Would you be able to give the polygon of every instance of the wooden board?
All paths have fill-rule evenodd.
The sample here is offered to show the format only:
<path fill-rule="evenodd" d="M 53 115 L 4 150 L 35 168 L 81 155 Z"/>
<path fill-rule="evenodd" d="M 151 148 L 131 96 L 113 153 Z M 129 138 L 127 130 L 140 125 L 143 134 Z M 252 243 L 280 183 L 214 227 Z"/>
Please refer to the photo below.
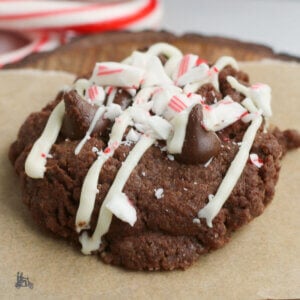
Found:
<path fill-rule="evenodd" d="M 87 74 L 91 71 L 96 61 L 117 61 L 121 60 L 130 54 L 133 50 L 142 49 L 156 42 L 166 42 L 171 43 L 178 47 L 185 53 L 195 53 L 209 61 L 213 61 L 223 55 L 230 55 L 241 61 L 251 61 L 260 60 L 264 58 L 272 58 L 291 61 L 292 60 L 300 62 L 300 58 L 290 56 L 283 54 L 275 54 L 271 48 L 261 45 L 250 43 L 246 43 L 235 40 L 218 37 L 210 37 L 197 34 L 187 34 L 179 36 L 163 31 L 158 32 L 152 31 L 146 31 L 142 32 L 113 32 L 91 35 L 76 39 L 70 43 L 51 52 L 41 53 L 31 55 L 20 62 L 6 66 L 5 69 L 18 68 L 34 68 L 46 70 L 62 70 L 77 74 L 80 76 Z"/>

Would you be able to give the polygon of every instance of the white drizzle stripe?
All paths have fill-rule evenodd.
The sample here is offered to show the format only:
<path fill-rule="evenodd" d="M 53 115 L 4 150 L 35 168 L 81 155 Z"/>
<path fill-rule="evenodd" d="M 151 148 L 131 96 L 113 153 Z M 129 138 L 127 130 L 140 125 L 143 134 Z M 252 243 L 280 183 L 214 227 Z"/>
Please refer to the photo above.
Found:
<path fill-rule="evenodd" d="M 256 133 L 262 123 L 262 117 L 258 116 L 250 125 L 246 131 L 242 141 L 242 143 L 238 152 L 231 164 L 224 178 L 219 187 L 215 196 L 211 199 L 207 205 L 198 212 L 198 218 L 205 218 L 207 223 L 208 227 L 212 227 L 212 221 L 219 212 L 225 202 L 231 193 L 233 189 L 241 175 L 249 157 L 249 153 L 256 135 Z"/>
<path fill-rule="evenodd" d="M 101 238 L 104 234 L 108 232 L 112 218 L 112 213 L 107 207 L 115 194 L 121 193 L 130 175 L 147 149 L 154 143 L 155 139 L 143 135 L 141 138 L 129 154 L 119 170 L 109 191 L 104 200 L 99 213 L 98 222 L 95 230 L 92 237 L 88 237 L 87 233 L 85 231 L 80 237 L 80 241 L 82 245 L 82 252 L 85 254 L 89 254 L 93 251 L 97 250 L 101 243 Z"/>
<path fill-rule="evenodd" d="M 101 118 L 104 113 L 106 109 L 104 106 L 100 106 L 97 110 L 86 134 L 84 137 L 76 147 L 75 149 L 75 153 L 77 156 L 80 152 L 85 143 L 90 139 L 90 136 L 92 133 L 96 124 L 100 118 Z"/>
<path fill-rule="evenodd" d="M 107 102 L 107 106 L 108 105 L 112 104 L 115 98 L 117 92 L 117 88 L 113 88 L 108 96 Z"/>
<path fill-rule="evenodd" d="M 163 54 L 167 56 L 169 58 L 175 57 L 179 57 L 182 58 L 182 52 L 177 48 L 169 44 L 165 43 L 157 43 L 153 45 L 148 49 L 147 53 L 151 55 L 158 56 L 159 54 Z"/>
<path fill-rule="evenodd" d="M 181 153 L 185 137 L 186 129 L 190 110 L 183 110 L 178 116 L 174 117 L 171 123 L 173 127 L 173 134 L 167 141 L 167 146 L 168 152 L 172 154 Z"/>
<path fill-rule="evenodd" d="M 92 165 L 89 170 L 84 180 L 81 192 L 80 202 L 79 207 L 77 211 L 76 218 L 76 231 L 79 232 L 84 229 L 90 229 L 90 220 L 94 206 L 96 195 L 99 192 L 97 188 L 98 181 L 99 175 L 103 165 L 109 156 L 100 155 L 96 161 Z"/>
<path fill-rule="evenodd" d="M 59 134 L 62 124 L 65 111 L 65 106 L 64 101 L 61 101 L 54 109 L 51 113 L 46 125 L 41 136 L 39 138 L 34 144 L 26 160 L 25 165 L 25 171 L 28 176 L 32 178 L 43 178 L 46 168 L 45 166 L 47 157 L 52 146 L 55 142 Z"/>
<path fill-rule="evenodd" d="M 250 98 L 245 98 L 241 103 L 246 109 L 252 113 L 256 112 L 257 110 L 257 109 L 253 103 Z"/>
<path fill-rule="evenodd" d="M 222 56 L 224 57 L 220 57 L 216 62 L 213 67 L 217 68 L 217 70 L 221 70 L 225 67 L 229 65 L 231 65 L 234 69 L 239 70 L 239 67 L 237 62 L 233 57 L 227 56 Z"/>
<path fill-rule="evenodd" d="M 103 165 L 107 160 L 110 157 L 114 154 L 116 147 L 113 147 L 113 143 L 119 145 L 126 130 L 131 120 L 129 110 L 125 110 L 122 115 L 118 117 L 118 123 L 115 123 L 112 129 L 109 142 L 109 146 L 111 147 L 111 151 L 108 153 L 100 152 L 97 160 L 93 163 L 88 172 L 84 180 L 81 192 L 79 208 L 78 208 L 76 216 L 76 227 L 77 233 L 84 229 L 89 228 L 90 224 L 90 220 L 98 190 L 97 189 L 98 179 Z"/>
<path fill-rule="evenodd" d="M 237 81 L 237 79 L 231 76 L 227 76 L 227 80 L 232 87 L 243 94 L 247 97 L 251 99 L 258 108 L 262 109 L 263 113 L 264 116 L 269 117 L 272 115 L 271 104 L 271 90 L 269 86 L 265 84 L 255 84 L 253 85 L 249 88 L 243 85 Z"/>

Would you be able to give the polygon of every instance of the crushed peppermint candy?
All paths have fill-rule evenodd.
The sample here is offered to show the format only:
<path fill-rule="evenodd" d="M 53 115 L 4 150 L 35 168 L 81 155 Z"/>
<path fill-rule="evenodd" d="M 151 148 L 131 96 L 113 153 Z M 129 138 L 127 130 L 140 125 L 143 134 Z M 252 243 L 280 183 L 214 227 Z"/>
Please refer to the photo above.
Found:
<path fill-rule="evenodd" d="M 159 199 L 163 198 L 164 196 L 164 189 L 162 188 L 157 188 L 159 189 L 154 189 L 155 195 L 156 198 Z"/>
<path fill-rule="evenodd" d="M 174 161 L 174 159 L 175 159 L 173 155 L 169 154 L 167 156 L 170 161 Z"/>
<path fill-rule="evenodd" d="M 259 168 L 261 168 L 263 165 L 263 161 L 262 159 L 258 157 L 258 155 L 254 153 L 251 153 L 249 156 L 250 160 L 252 163 L 254 165 Z"/>

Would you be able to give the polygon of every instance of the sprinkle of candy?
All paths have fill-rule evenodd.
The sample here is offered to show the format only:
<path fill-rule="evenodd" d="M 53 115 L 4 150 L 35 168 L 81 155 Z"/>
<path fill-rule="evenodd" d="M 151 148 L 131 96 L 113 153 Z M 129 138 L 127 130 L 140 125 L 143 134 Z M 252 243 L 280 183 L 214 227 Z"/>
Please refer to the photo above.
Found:
<path fill-rule="evenodd" d="M 155 195 L 156 198 L 159 199 L 163 198 L 164 196 L 164 192 L 163 188 L 157 188 L 159 189 L 154 189 Z"/>
<path fill-rule="evenodd" d="M 109 75 L 117 73 L 123 72 L 123 69 L 122 68 L 118 68 L 116 69 L 110 68 L 106 66 L 99 65 L 98 68 L 98 72 L 97 74 L 98 76 Z"/>
<path fill-rule="evenodd" d="M 104 149 L 106 150 L 102 151 L 106 154 L 110 153 L 111 151 L 112 150 L 108 147 Z"/>
<path fill-rule="evenodd" d="M 263 165 L 263 160 L 260 158 L 259 158 L 257 154 L 253 153 L 252 152 L 249 156 L 250 158 L 250 162 L 251 160 L 252 164 L 259 168 L 261 168 Z"/>

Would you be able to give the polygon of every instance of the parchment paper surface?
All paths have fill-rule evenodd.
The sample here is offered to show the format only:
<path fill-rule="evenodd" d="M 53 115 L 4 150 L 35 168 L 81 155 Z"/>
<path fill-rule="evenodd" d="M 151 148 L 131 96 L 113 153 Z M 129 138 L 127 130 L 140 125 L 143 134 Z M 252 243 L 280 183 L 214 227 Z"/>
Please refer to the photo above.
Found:
<path fill-rule="evenodd" d="M 95 256 L 84 256 L 62 240 L 54 238 L 36 226 L 27 209 L 22 203 L 18 180 L 7 158 L 8 146 L 15 140 L 18 129 L 28 114 L 39 109 L 54 97 L 59 89 L 72 82 L 75 77 L 69 73 L 25 71 L 0 71 L 0 78 L 0 224 L 1 228 L 0 243 L 0 299 L 9 297 L 27 299 L 39 298 L 72 299 L 82 298 L 105 299 L 283 299 L 300 297 L 300 201 L 299 197 L 300 183 L 300 161 L 299 150 L 289 153 L 282 162 L 282 168 L 274 200 L 262 215 L 234 234 L 230 243 L 223 248 L 203 257 L 186 271 L 161 272 L 131 272 L 104 264 Z M 271 122 L 283 129 L 290 128 L 300 129 L 300 65 L 290 63 L 266 62 L 264 63 L 244 63 L 243 68 L 251 74 L 251 82 L 264 82 L 270 84 L 273 90 L 273 116 Z M 22 272 L 33 284 L 33 289 L 26 287 L 16 288 L 17 272 Z"/>

